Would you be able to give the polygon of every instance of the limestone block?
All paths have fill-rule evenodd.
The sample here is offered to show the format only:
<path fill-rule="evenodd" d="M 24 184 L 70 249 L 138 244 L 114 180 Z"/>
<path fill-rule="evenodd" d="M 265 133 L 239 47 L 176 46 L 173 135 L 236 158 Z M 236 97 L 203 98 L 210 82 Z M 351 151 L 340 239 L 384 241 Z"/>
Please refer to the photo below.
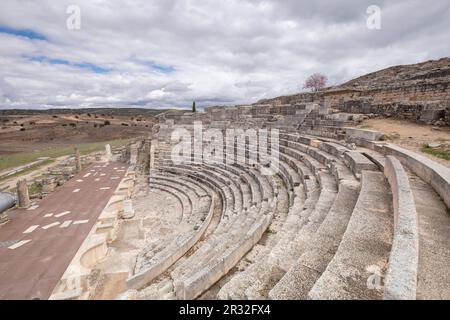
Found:
<path fill-rule="evenodd" d="M 383 135 L 381 132 L 372 130 L 363 129 L 351 128 L 345 127 L 346 135 L 347 138 L 357 138 L 375 141 L 379 140 Z"/>

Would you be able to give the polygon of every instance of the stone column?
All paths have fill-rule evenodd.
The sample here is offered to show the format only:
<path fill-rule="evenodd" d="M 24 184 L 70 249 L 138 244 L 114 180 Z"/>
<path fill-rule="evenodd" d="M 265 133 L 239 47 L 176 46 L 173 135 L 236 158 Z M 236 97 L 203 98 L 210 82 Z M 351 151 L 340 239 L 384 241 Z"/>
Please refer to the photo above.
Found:
<path fill-rule="evenodd" d="M 105 156 L 107 160 L 107 161 L 111 161 L 112 159 L 112 153 L 110 144 L 106 144 L 105 147 Z"/>
<path fill-rule="evenodd" d="M 75 160 L 76 172 L 79 173 L 82 169 L 81 164 L 81 160 L 79 148 L 75 148 Z"/>
<path fill-rule="evenodd" d="M 17 189 L 18 207 L 21 208 L 28 208 L 30 205 L 29 193 L 26 179 L 22 179 L 24 180 L 19 180 L 17 183 Z"/>

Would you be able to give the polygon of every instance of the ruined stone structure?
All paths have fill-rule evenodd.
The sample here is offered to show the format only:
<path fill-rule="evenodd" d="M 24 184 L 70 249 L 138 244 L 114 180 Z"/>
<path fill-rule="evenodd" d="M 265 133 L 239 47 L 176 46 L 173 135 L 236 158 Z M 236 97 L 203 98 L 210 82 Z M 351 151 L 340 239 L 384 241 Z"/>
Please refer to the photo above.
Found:
<path fill-rule="evenodd" d="M 266 100 L 259 102 L 278 105 L 298 103 L 305 103 L 316 102 L 343 112 L 373 114 L 412 120 L 435 125 L 450 126 L 450 57 L 438 60 L 412 65 L 392 67 L 363 76 L 338 86 L 329 88 L 321 92 L 315 93 L 307 93 Z"/>
<path fill-rule="evenodd" d="M 82 170 L 81 159 L 80 152 L 79 148 L 75 148 L 75 165 L 76 171 L 77 173 L 81 171 Z"/>
<path fill-rule="evenodd" d="M 18 202 L 17 204 L 19 208 L 27 208 L 30 206 L 29 189 L 28 191 L 27 181 L 25 180 L 19 180 L 17 183 L 17 194 Z"/>
<path fill-rule="evenodd" d="M 171 199 L 179 203 L 181 212 L 171 211 L 181 216 L 177 233 L 144 245 L 135 259 L 127 281 L 128 291 L 124 296 L 145 299 L 190 299 L 194 298 L 245 299 L 450 299 L 450 276 L 447 270 L 450 263 L 450 250 L 450 215 L 450 170 L 420 155 L 378 140 L 381 132 L 351 128 L 362 116 L 348 113 L 336 113 L 324 100 L 320 101 L 313 99 L 307 103 L 277 104 L 262 104 L 247 106 L 207 108 L 203 113 L 168 113 L 161 116 L 150 148 L 141 146 L 141 150 L 151 150 L 149 188 L 163 199 Z M 233 139 L 231 149 L 224 147 L 224 154 L 241 151 L 248 157 L 256 153 L 257 163 L 205 162 L 205 153 L 212 141 L 202 141 L 199 149 L 191 148 L 187 157 L 192 162 L 176 163 L 173 157 L 174 147 L 180 142 L 172 137 L 174 130 L 181 128 L 195 135 L 195 122 L 201 122 L 203 129 L 215 129 L 218 134 L 232 128 L 264 130 L 279 130 L 278 139 L 270 138 L 270 155 L 279 159 L 277 169 L 273 168 L 272 163 L 261 158 L 262 139 L 253 146 L 245 140 Z M 273 169 L 273 175 L 264 173 L 266 169 Z"/>

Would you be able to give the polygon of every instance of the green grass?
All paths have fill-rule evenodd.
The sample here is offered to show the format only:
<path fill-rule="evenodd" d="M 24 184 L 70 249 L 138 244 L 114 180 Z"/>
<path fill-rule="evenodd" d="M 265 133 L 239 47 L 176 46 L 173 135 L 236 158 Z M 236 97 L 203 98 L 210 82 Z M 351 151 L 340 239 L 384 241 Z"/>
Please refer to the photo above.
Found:
<path fill-rule="evenodd" d="M 36 170 L 46 165 L 53 163 L 55 161 L 52 159 L 48 159 L 41 163 L 16 173 L 3 177 L 0 178 L 0 182 L 6 180 L 26 174 Z"/>
<path fill-rule="evenodd" d="M 427 146 L 429 145 L 423 145 L 421 151 L 423 152 L 434 156 L 445 160 L 449 160 L 450 162 L 450 150 L 441 148 L 431 148 Z"/>
<path fill-rule="evenodd" d="M 31 195 L 39 193 L 41 193 L 42 189 L 42 185 L 35 183 L 33 183 L 33 184 L 29 186 L 29 194 Z"/>
<path fill-rule="evenodd" d="M 69 155 L 74 153 L 74 148 L 79 147 L 81 155 L 83 155 L 98 151 L 104 150 L 106 144 L 110 144 L 112 148 L 119 147 L 124 145 L 132 139 L 124 139 L 122 140 L 115 140 L 111 141 L 97 142 L 77 144 L 70 144 L 60 147 L 51 148 L 51 149 L 25 153 L 9 155 L 0 157 L 0 170 L 4 170 L 10 168 L 16 167 L 22 165 L 35 161 L 39 158 L 44 157 L 57 158 L 63 156 Z"/>

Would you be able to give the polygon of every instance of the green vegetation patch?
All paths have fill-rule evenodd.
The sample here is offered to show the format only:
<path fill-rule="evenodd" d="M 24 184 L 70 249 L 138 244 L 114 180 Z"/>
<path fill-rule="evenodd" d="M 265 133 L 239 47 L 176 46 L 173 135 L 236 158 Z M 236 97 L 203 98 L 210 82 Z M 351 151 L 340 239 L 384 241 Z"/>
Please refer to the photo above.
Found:
<path fill-rule="evenodd" d="M 37 194 L 42 192 L 42 185 L 37 183 L 33 183 L 33 184 L 29 186 L 29 194 L 32 195 Z"/>
<path fill-rule="evenodd" d="M 444 146 L 442 147 L 436 148 L 432 148 L 427 145 L 423 145 L 421 151 L 425 153 L 429 154 L 442 159 L 449 160 L 450 162 L 450 150 L 449 148 Z"/>

